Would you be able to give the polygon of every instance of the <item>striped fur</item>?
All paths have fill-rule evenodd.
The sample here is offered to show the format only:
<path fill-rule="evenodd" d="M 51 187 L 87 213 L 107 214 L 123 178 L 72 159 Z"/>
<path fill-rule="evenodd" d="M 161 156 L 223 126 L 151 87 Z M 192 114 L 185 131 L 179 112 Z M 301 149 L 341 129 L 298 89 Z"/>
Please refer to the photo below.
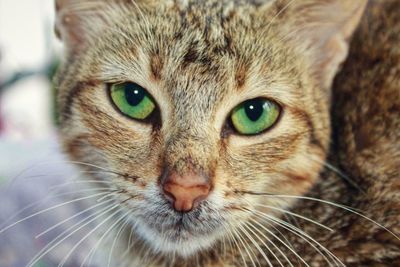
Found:
<path fill-rule="evenodd" d="M 342 74 L 335 84 L 333 96 L 330 90 L 334 76 L 348 54 L 348 43 L 362 15 L 366 1 L 312 0 L 277 1 L 233 0 L 99 1 L 59 0 L 58 5 L 58 21 L 56 29 L 66 45 L 65 59 L 56 80 L 59 89 L 60 133 L 66 151 L 73 160 L 92 163 L 116 171 L 117 175 L 101 175 L 95 178 L 110 181 L 122 192 L 116 198 L 129 216 L 136 246 L 129 251 L 128 266 L 192 266 L 195 261 L 201 266 L 243 266 L 244 259 L 250 267 L 256 258 L 263 267 L 286 259 L 277 252 L 275 258 L 263 245 L 266 241 L 247 230 L 249 237 L 242 230 L 253 220 L 275 232 L 264 220 L 242 209 L 256 210 L 281 218 L 286 218 L 280 209 L 286 209 L 322 222 L 338 232 L 320 234 L 317 226 L 307 221 L 298 222 L 301 228 L 307 231 L 348 265 L 369 262 L 375 266 L 399 259 L 399 248 L 376 255 L 365 253 L 365 248 L 349 251 L 354 241 L 353 233 L 362 233 L 374 244 L 370 246 L 384 251 L 382 244 L 370 238 L 376 234 L 351 223 L 355 216 L 320 203 L 289 198 L 260 196 L 254 192 L 266 192 L 273 195 L 312 196 L 358 207 L 364 198 L 341 197 L 352 193 L 352 188 L 323 166 L 327 157 L 336 161 L 339 157 L 352 175 L 353 167 L 347 156 L 356 153 L 346 146 L 353 122 L 345 121 L 334 133 L 345 136 L 339 151 L 331 142 L 331 102 L 343 88 L 349 90 L 351 97 L 356 86 L 352 83 L 355 73 L 348 80 Z M 159 184 L 164 171 L 172 167 L 179 173 L 185 173 L 191 168 L 204 173 L 212 180 L 213 190 L 209 197 L 197 210 L 184 215 L 175 213 L 162 195 Z M 227 118 L 234 107 L 245 100 L 263 96 L 272 99 L 282 106 L 283 112 L 277 125 L 261 135 L 249 137 L 237 135 L 227 128 Z M 110 82 L 133 81 L 147 89 L 157 103 L 159 115 L 156 123 L 148 124 L 128 119 L 117 112 L 111 104 L 107 92 Z M 310 266 L 327 266 L 326 259 L 301 238 L 286 233 L 291 245 Z M 226 244 L 229 232 L 241 230 L 249 252 Z M 294 265 L 302 264 L 288 248 L 271 237 Z M 129 235 L 127 230 L 120 242 L 124 245 Z M 353 60 L 346 73 L 360 62 Z M 340 110 L 346 98 L 334 105 Z M 369 10 L 373 13 L 378 7 L 372 5 Z M 384 1 L 397 7 L 394 1 Z M 398 23 L 394 31 L 400 34 Z M 373 142 L 364 137 L 364 143 Z M 357 46 L 351 52 L 357 54 Z"/>

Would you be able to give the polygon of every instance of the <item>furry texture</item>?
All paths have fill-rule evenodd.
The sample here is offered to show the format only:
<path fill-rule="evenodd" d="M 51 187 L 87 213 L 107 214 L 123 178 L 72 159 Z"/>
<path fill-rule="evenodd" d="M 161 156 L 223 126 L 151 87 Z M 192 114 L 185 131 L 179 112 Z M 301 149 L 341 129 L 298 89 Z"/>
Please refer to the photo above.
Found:
<path fill-rule="evenodd" d="M 325 266 L 339 262 L 351 266 L 383 266 L 399 264 L 399 240 L 385 228 L 399 234 L 399 117 L 399 57 L 398 42 L 400 31 L 397 11 L 400 7 L 397 1 L 371 2 L 354 40 L 349 59 L 333 86 L 333 96 L 330 90 L 333 78 L 339 66 L 347 56 L 348 42 L 364 10 L 366 1 L 311 0 L 305 1 L 126 1 L 118 0 L 105 2 L 60 0 L 58 4 L 57 31 L 66 44 L 66 57 L 57 77 L 61 119 L 61 136 L 66 152 L 75 160 L 94 164 L 102 168 L 94 177 L 116 192 L 112 196 L 118 204 L 118 214 L 129 222 L 120 235 L 119 242 L 126 247 L 132 230 L 134 244 L 125 263 L 131 266 L 193 266 L 194 261 L 200 266 L 285 265 Z M 212 193 L 197 209 L 185 214 L 175 212 L 162 194 L 159 183 L 164 172 L 170 168 L 183 175 L 193 170 L 206 174 L 212 181 Z M 231 110 L 240 102 L 257 97 L 267 97 L 282 105 L 283 112 L 277 125 L 265 133 L 248 138 L 234 133 L 227 122 Z M 108 95 L 108 84 L 132 80 L 147 89 L 157 102 L 159 115 L 154 123 L 146 124 L 128 119 L 117 112 L 111 104 Z M 362 211 L 369 219 L 327 202 L 301 198 L 306 196 L 342 204 Z M 339 165 L 346 175 L 333 171 L 330 164 Z M 333 106 L 333 142 L 331 142 L 331 102 Z M 299 216 L 304 216 L 323 224 L 324 228 Z M 115 256 L 119 267 L 123 256 Z"/>

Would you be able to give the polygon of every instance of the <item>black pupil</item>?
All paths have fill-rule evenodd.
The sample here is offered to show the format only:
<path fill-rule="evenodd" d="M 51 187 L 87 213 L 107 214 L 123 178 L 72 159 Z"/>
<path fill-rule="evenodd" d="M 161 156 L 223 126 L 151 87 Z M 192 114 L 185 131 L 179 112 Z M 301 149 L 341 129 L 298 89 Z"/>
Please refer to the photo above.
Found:
<path fill-rule="evenodd" d="M 126 84 L 125 87 L 124 92 L 125 90 L 125 96 L 127 101 L 129 105 L 134 106 L 138 105 L 144 98 L 146 93 L 145 94 L 145 90 L 138 85 L 137 84 L 129 83 L 131 84 Z"/>
<path fill-rule="evenodd" d="M 264 109 L 263 104 L 264 106 L 264 102 L 258 99 L 253 99 L 255 100 L 250 100 L 245 103 L 244 106 L 247 117 L 252 121 L 256 121 L 260 118 L 263 113 Z"/>

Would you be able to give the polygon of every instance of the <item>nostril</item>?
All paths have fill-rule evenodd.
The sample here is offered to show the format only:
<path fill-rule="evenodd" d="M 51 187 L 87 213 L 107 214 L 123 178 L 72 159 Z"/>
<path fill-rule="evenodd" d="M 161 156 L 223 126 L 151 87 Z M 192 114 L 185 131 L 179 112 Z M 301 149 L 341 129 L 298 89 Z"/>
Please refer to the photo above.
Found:
<path fill-rule="evenodd" d="M 161 181 L 163 191 L 166 198 L 172 205 L 175 210 L 182 212 L 187 212 L 198 206 L 200 202 L 207 198 L 209 194 L 211 187 L 210 179 L 206 176 L 196 172 L 192 172 L 184 174 L 177 173 L 176 171 L 172 170 L 173 171 L 168 171 L 163 175 L 163 179 Z"/>
<path fill-rule="evenodd" d="M 163 187 L 164 194 L 168 200 L 172 203 L 175 210 L 180 211 L 187 212 L 198 206 L 200 202 L 206 199 L 209 193 L 210 189 L 210 185 L 197 185 L 189 187 L 185 187 L 178 184 L 170 183 L 166 183 Z"/>
<path fill-rule="evenodd" d="M 163 186 L 163 192 L 166 198 L 169 202 L 174 203 L 176 199 L 175 200 L 175 196 L 170 192 L 172 191 L 171 188 L 170 184 L 167 184 Z"/>

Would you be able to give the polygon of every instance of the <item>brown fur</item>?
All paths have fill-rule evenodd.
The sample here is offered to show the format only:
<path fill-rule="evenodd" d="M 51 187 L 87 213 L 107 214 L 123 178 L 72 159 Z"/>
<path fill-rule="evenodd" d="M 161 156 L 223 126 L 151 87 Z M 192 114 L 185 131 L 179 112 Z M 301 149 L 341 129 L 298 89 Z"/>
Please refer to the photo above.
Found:
<path fill-rule="evenodd" d="M 121 190 L 115 201 L 120 203 L 122 213 L 132 212 L 129 221 L 150 227 L 162 241 L 150 238 L 134 229 L 135 246 L 130 250 L 128 266 L 232 266 L 255 265 L 268 266 L 267 257 L 273 265 L 288 264 L 277 248 L 284 252 L 294 266 L 305 264 L 275 237 L 284 238 L 309 266 L 329 266 L 325 258 L 305 240 L 281 227 L 272 227 L 253 212 L 260 212 L 286 220 L 313 237 L 348 266 L 394 266 L 400 262 L 399 240 L 380 226 L 358 215 L 326 203 L 281 196 L 309 196 L 350 206 L 399 234 L 399 167 L 400 53 L 397 45 L 400 41 L 399 2 L 394 0 L 371 2 L 351 46 L 349 58 L 330 91 L 333 77 L 347 54 L 347 43 L 362 14 L 364 1 L 313 0 L 301 1 L 222 1 L 214 0 L 192 1 L 115 1 L 104 2 L 61 0 L 58 5 L 59 21 L 57 28 L 67 47 L 65 61 L 57 77 L 61 115 L 61 137 L 67 152 L 73 159 L 98 165 L 108 170 L 95 178 L 114 182 L 113 189 Z M 194 171 L 203 173 L 213 181 L 213 195 L 187 218 L 175 213 L 159 191 L 159 184 L 164 172 L 171 169 L 182 175 Z M 283 112 L 278 124 L 265 133 L 255 136 L 237 136 L 226 122 L 231 110 L 245 100 L 261 96 L 273 99 L 281 105 Z M 116 112 L 107 95 L 107 86 L 113 82 L 134 81 L 146 88 L 156 100 L 160 114 L 151 124 L 132 120 Z M 290 217 L 279 209 L 289 210 L 317 221 L 335 230 L 330 232 L 302 219 Z M 171 251 L 167 248 L 174 238 L 184 242 Z M 186 223 L 180 235 L 175 236 L 179 218 Z M 120 239 L 125 247 L 132 225 Z M 345 175 L 332 171 L 328 163 L 339 167 Z M 330 111 L 332 103 L 333 139 L 331 143 Z M 238 233 L 234 241 L 226 229 Z M 273 247 L 264 236 L 270 238 L 277 247 Z M 72 28 L 68 18 L 74 18 Z M 264 244 L 275 253 L 276 259 Z"/>

